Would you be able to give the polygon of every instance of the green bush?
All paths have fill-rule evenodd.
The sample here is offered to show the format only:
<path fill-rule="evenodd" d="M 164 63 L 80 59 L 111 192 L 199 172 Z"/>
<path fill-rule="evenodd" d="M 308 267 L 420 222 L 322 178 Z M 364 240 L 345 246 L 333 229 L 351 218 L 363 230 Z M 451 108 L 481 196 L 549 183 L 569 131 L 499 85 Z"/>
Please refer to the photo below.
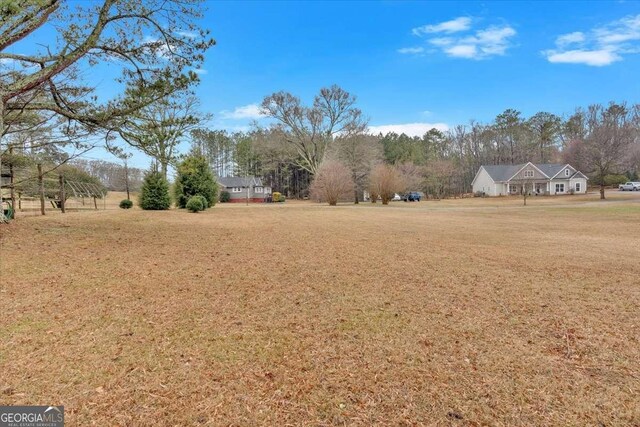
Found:
<path fill-rule="evenodd" d="M 230 201 L 231 197 L 230 198 L 230 193 L 227 191 L 222 191 L 220 194 L 220 202 L 222 203 L 226 203 Z"/>
<path fill-rule="evenodd" d="M 169 192 L 169 185 L 167 181 L 160 172 L 154 171 L 149 171 L 145 177 L 141 190 L 139 200 L 140 207 L 145 210 L 166 210 L 170 208 L 171 202 L 171 198 Z"/>
<path fill-rule="evenodd" d="M 119 207 L 122 209 L 129 209 L 133 207 L 133 203 L 131 200 L 127 199 L 123 199 L 119 204 Z"/>
<path fill-rule="evenodd" d="M 199 195 L 203 196 L 206 202 L 204 208 L 214 206 L 218 196 L 218 186 L 206 160 L 203 156 L 188 156 L 178 165 L 176 181 L 174 187 L 174 194 L 178 208 L 185 208 L 188 201 L 192 196 Z"/>
<path fill-rule="evenodd" d="M 203 204 L 204 210 L 206 210 L 208 201 L 202 196 L 200 195 L 196 195 L 192 197 L 194 197 L 201 200 L 202 204 Z"/>
<path fill-rule="evenodd" d="M 203 196 L 195 195 L 197 196 L 193 196 L 187 201 L 186 205 L 186 209 L 194 213 L 202 211 L 205 209 L 206 200 Z"/>
<path fill-rule="evenodd" d="M 281 203 L 285 202 L 286 198 L 283 194 L 280 194 L 278 202 L 282 202 Z"/>

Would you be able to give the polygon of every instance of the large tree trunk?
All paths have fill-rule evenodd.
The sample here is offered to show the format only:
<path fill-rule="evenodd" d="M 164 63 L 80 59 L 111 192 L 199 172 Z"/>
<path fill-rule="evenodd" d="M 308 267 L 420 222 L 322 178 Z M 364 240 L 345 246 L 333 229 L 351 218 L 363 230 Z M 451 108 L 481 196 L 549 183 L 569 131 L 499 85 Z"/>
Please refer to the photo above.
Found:
<path fill-rule="evenodd" d="M 167 177 L 168 165 L 168 163 L 163 161 L 162 163 L 161 161 L 161 172 L 166 181 Z"/>
<path fill-rule="evenodd" d="M 43 178 L 42 164 L 38 163 L 37 165 L 38 175 L 39 194 L 40 202 L 40 209 L 41 215 L 45 215 L 45 190 Z"/>
<path fill-rule="evenodd" d="M 354 192 L 354 204 L 359 204 L 359 200 L 358 193 L 359 193 L 358 189 L 355 189 Z"/>
<path fill-rule="evenodd" d="M 600 186 L 600 199 L 603 200 L 605 199 L 605 186 L 603 181 Z"/>

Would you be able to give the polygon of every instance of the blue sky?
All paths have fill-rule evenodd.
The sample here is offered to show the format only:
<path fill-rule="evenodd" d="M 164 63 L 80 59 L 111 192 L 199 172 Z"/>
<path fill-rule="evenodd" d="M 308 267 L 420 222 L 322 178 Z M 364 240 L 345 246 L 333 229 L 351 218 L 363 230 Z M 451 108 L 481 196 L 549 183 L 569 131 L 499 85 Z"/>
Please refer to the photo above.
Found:
<path fill-rule="evenodd" d="M 272 91 L 287 90 L 309 101 L 320 87 L 336 83 L 356 95 L 372 126 L 420 131 L 420 126 L 399 126 L 416 123 L 449 126 L 473 120 L 488 121 L 507 108 L 516 108 L 528 116 L 542 110 L 568 114 L 576 107 L 610 100 L 638 102 L 640 53 L 640 3 L 626 2 L 485 2 L 481 3 L 461 2 L 426 3 L 412 2 L 312 2 L 308 3 L 212 2 L 205 21 L 219 43 L 207 55 L 200 93 L 206 109 L 217 115 L 214 125 L 230 128 L 246 126 L 256 109 L 251 107 Z"/>
<path fill-rule="evenodd" d="M 267 125 L 256 107 L 265 96 L 275 91 L 286 90 L 310 102 L 321 87 L 336 83 L 358 97 L 358 105 L 369 118 L 372 130 L 393 130 L 421 134 L 433 125 L 442 129 L 474 119 L 485 123 L 507 108 L 516 108 L 528 116 L 543 110 L 565 115 L 578 106 L 615 101 L 640 102 L 640 2 L 408 2 L 392 1 L 370 2 L 211 2 L 201 24 L 210 30 L 218 44 L 207 52 L 198 93 L 204 110 L 215 115 L 209 127 L 233 130 L 247 129 L 253 119 Z M 87 77 L 96 76 L 100 93 L 113 91 L 110 75 L 98 69 L 87 70 Z M 146 167 L 149 160 L 136 155 L 135 164 Z"/>

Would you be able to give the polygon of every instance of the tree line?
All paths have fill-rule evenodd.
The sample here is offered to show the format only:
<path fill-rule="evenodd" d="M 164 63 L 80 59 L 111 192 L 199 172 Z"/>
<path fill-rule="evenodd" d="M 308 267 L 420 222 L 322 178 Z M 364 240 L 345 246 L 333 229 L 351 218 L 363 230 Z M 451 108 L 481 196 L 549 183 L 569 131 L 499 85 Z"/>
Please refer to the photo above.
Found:
<path fill-rule="evenodd" d="M 471 184 L 480 166 L 488 164 L 555 163 L 568 163 L 590 176 L 592 184 L 604 186 L 614 184 L 621 180 L 636 179 L 640 166 L 640 105 L 612 102 L 607 105 L 596 104 L 576 110 L 564 117 L 543 111 L 527 117 L 515 109 L 507 109 L 488 123 L 472 121 L 464 125 L 457 125 L 445 132 L 433 128 L 421 136 L 392 133 L 372 135 L 367 132 L 367 123 L 356 104 L 356 97 L 336 85 L 321 89 L 311 105 L 306 106 L 293 94 L 278 92 L 266 97 L 262 104 L 263 112 L 274 121 L 271 126 L 230 134 L 221 130 L 196 129 L 191 132 L 193 152 L 204 156 L 219 176 L 258 176 L 290 197 L 304 198 L 312 196 L 313 181 L 322 172 L 339 174 L 344 178 L 344 169 L 349 170 L 350 183 L 340 197 L 361 201 L 365 191 L 376 192 L 371 183 L 372 173 L 381 171 L 380 165 L 385 165 L 398 175 L 396 191 L 421 191 L 434 198 L 461 196 L 471 191 Z"/>
<path fill-rule="evenodd" d="M 435 198 L 463 195 L 469 191 L 475 174 L 481 164 L 516 164 L 528 161 L 571 163 L 600 185 L 603 198 L 605 186 L 621 179 L 637 177 L 639 158 L 638 141 L 640 106 L 622 102 L 578 108 L 564 117 L 543 110 L 529 117 L 514 109 L 505 110 L 488 123 L 472 121 L 443 132 L 433 129 L 418 137 L 392 133 L 369 135 L 367 118 L 357 106 L 357 97 L 336 85 L 322 88 L 309 104 L 285 90 L 264 97 L 261 108 L 272 124 L 236 134 L 206 127 L 210 115 L 203 113 L 193 90 L 199 82 L 198 68 L 203 64 L 204 52 L 216 43 L 199 24 L 204 2 L 197 0 L 107 0 L 89 3 L 74 3 L 58 0 L 30 0 L 7 3 L 0 27 L 0 172 L 14 166 L 16 148 L 28 147 L 33 160 L 48 156 L 51 171 L 80 159 L 88 151 L 101 145 L 126 162 L 127 154 L 116 142 L 121 141 L 152 158 L 163 178 L 185 158 L 178 148 L 186 139 L 191 142 L 191 154 L 202 156 L 218 175 L 259 176 L 275 189 L 296 198 L 318 197 L 331 178 L 315 182 L 322 174 L 348 172 L 350 179 L 339 197 L 359 202 L 366 191 L 387 201 L 389 191 L 422 191 Z M 117 89 L 110 99 L 98 99 L 86 68 L 108 62 L 116 74 Z M 76 165 L 105 182 L 110 188 L 122 188 L 116 181 L 117 168 L 77 161 Z M 45 25 L 57 32 L 48 44 L 32 43 L 32 52 L 15 48 Z M 138 170 L 130 174 L 139 183 Z M 74 21 L 72 28 L 63 24 Z"/>

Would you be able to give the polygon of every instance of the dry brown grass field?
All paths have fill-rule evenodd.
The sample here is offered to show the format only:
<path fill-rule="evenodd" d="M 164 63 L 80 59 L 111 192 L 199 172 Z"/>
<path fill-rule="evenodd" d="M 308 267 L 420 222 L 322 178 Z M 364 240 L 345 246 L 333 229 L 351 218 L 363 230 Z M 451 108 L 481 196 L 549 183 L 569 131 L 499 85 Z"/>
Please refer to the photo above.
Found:
<path fill-rule="evenodd" d="M 64 404 L 68 425 L 177 426 L 397 426 L 640 426 L 640 196 L 614 193 L 608 202 L 600 203 L 596 195 L 530 199 L 526 208 L 520 199 L 475 199 L 333 207 L 304 202 L 268 205 L 219 205 L 203 213 L 106 210 L 26 217 L 0 228 L 0 404 Z"/>

